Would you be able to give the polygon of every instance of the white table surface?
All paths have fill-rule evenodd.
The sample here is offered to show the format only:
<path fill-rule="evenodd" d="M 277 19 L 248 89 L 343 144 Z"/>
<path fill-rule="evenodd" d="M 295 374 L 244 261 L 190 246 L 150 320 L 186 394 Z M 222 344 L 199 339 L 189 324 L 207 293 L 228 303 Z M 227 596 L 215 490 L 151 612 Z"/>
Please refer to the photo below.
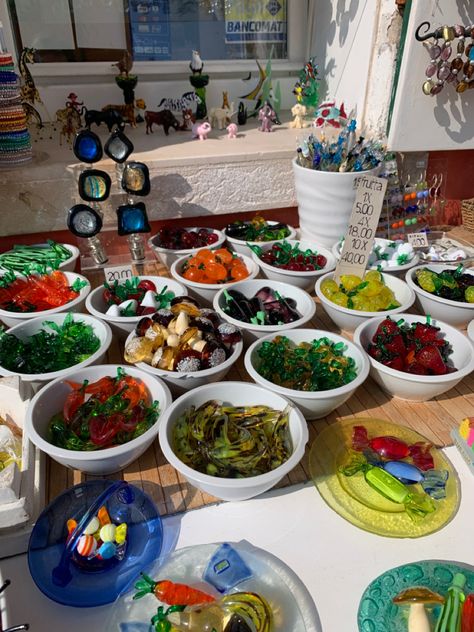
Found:
<path fill-rule="evenodd" d="M 199 544 L 245 539 L 279 557 L 297 573 L 312 595 L 317 607 L 324 632 L 357 632 L 357 611 L 361 595 L 369 583 L 380 574 L 394 566 L 425 559 L 435 559 L 457 561 L 474 565 L 474 547 L 472 543 L 472 526 L 474 522 L 474 478 L 456 448 L 450 447 L 444 451 L 457 471 L 461 481 L 462 500 L 459 510 L 454 519 L 439 532 L 415 540 L 385 538 L 360 530 L 344 520 L 326 505 L 312 483 L 267 493 L 249 501 L 220 504 L 164 519 L 165 550 Z M 65 630 L 69 632 L 102 631 L 114 605 L 97 608 L 80 609 L 61 606 L 42 595 L 29 576 L 26 555 L 0 560 L 0 575 L 13 581 L 0 602 L 7 625 L 29 622 L 31 632 L 47 632 Z"/>

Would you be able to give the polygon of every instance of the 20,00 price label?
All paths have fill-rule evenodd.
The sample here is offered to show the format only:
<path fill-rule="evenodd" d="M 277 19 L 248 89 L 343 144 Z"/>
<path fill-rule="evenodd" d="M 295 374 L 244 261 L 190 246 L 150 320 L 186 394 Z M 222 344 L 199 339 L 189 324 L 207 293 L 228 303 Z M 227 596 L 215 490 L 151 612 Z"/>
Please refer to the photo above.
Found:
<path fill-rule="evenodd" d="M 340 259 L 335 271 L 336 281 L 342 274 L 351 274 L 362 276 L 367 266 L 381 211 L 387 183 L 385 179 L 372 176 L 360 176 L 355 182 L 357 189 L 356 197 L 353 207 Z"/>

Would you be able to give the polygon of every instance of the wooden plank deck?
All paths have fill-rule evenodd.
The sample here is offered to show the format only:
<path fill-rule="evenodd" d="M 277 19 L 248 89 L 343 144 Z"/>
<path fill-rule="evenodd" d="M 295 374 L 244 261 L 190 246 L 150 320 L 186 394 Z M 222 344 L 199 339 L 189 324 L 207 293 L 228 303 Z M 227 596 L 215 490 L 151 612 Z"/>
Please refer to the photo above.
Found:
<path fill-rule="evenodd" d="M 370 377 L 345 404 L 323 419 L 308 422 L 310 437 L 305 455 L 299 465 L 280 482 L 279 487 L 285 487 L 310 479 L 308 460 L 309 447 L 322 429 L 340 419 L 359 417 L 374 417 L 411 427 L 437 446 L 451 445 L 450 431 L 457 426 L 462 418 L 474 414 L 474 374 L 470 374 L 456 387 L 438 398 L 424 403 L 414 403 L 391 397 L 382 391 Z M 140 486 L 153 498 L 162 515 L 183 512 L 221 501 L 194 488 L 165 460 L 157 439 L 150 448 L 138 459 L 123 471 L 107 478 L 126 480 Z M 88 478 L 80 472 L 70 470 L 48 458 L 47 471 L 47 498 L 52 499 L 63 490 Z M 311 327 L 340 333 L 338 329 L 330 320 L 315 297 L 317 305 L 316 315 L 311 322 Z M 231 380 L 252 381 L 245 370 L 242 355 L 225 379 Z M 150 263 L 139 267 L 135 273 L 169 276 L 167 269 L 158 263 Z M 123 344 L 114 339 L 108 355 L 109 363 L 123 363 Z M 453 233 L 472 243 L 474 235 L 460 226 Z M 103 273 L 95 272 L 88 275 L 94 287 L 103 283 Z"/>

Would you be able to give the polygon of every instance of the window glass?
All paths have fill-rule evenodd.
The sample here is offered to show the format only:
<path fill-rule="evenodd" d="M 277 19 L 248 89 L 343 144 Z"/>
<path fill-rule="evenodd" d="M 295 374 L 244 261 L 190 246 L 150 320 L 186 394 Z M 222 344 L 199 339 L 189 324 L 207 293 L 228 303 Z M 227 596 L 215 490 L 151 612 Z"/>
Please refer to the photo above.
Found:
<path fill-rule="evenodd" d="M 203 60 L 264 59 L 272 55 L 273 59 L 287 59 L 287 0 L 8 0 L 18 51 L 25 47 L 36 48 L 36 61 L 98 61 L 117 60 L 117 50 L 128 49 L 135 61 L 190 60 L 192 50 L 198 50 Z"/>

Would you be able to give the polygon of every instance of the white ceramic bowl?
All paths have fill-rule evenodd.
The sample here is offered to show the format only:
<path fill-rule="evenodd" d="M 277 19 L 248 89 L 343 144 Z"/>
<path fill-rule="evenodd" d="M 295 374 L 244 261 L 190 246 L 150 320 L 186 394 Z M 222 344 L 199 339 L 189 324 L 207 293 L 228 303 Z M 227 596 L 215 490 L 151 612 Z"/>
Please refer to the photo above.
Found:
<path fill-rule="evenodd" d="M 81 321 L 88 325 L 92 325 L 95 335 L 100 339 L 100 346 L 98 350 L 88 358 L 82 362 L 71 367 L 57 371 L 39 374 L 16 373 L 5 369 L 0 363 L 0 375 L 4 376 L 19 375 L 23 381 L 31 383 L 32 387 L 36 389 L 40 388 L 50 381 L 67 376 L 72 372 L 103 361 L 106 353 L 112 341 L 112 333 L 110 328 L 107 323 L 92 316 L 87 314 L 75 314 L 73 316 L 75 322 Z M 20 339 L 25 340 L 42 329 L 50 331 L 45 324 L 48 321 L 61 325 L 66 317 L 66 313 L 48 315 L 47 317 L 37 318 L 26 321 L 11 328 L 8 333 L 13 334 Z"/>
<path fill-rule="evenodd" d="M 293 322 L 280 325 L 261 325 L 244 322 L 231 317 L 222 310 L 226 303 L 223 289 L 216 293 L 213 302 L 214 310 L 218 313 L 221 318 L 235 325 L 241 329 L 243 334 L 244 340 L 247 344 L 251 344 L 257 339 L 272 333 L 276 334 L 283 334 L 290 329 L 301 327 L 308 323 L 314 315 L 316 311 L 316 304 L 312 297 L 305 291 L 288 283 L 282 283 L 277 281 L 273 281 L 269 284 L 267 280 L 254 279 L 249 281 L 243 281 L 233 286 L 231 289 L 239 291 L 248 298 L 252 297 L 261 289 L 265 287 L 270 287 L 279 293 L 282 297 L 296 300 L 296 310 L 301 314 L 301 318 Z"/>
<path fill-rule="evenodd" d="M 223 232 L 228 243 L 230 245 L 231 249 L 240 254 L 251 256 L 252 251 L 247 244 L 259 246 L 268 245 L 270 246 L 284 240 L 292 240 L 296 238 L 296 230 L 292 226 L 288 225 L 289 233 L 285 238 L 267 241 L 246 241 L 230 237 L 225 228 Z M 272 226 L 281 222 L 267 220 L 266 223 Z"/>
<path fill-rule="evenodd" d="M 270 390 L 291 400 L 300 410 L 307 420 L 317 419 L 327 415 L 350 398 L 355 391 L 367 378 L 369 371 L 369 364 L 366 354 L 360 347 L 342 336 L 324 330 L 306 329 L 295 329 L 281 334 L 297 345 L 302 342 L 308 342 L 325 337 L 336 343 L 343 342 L 346 346 L 345 355 L 354 358 L 357 371 L 357 377 L 349 383 L 338 388 L 324 391 L 301 391 L 280 386 L 262 377 L 257 371 L 260 361 L 258 350 L 265 341 L 272 341 L 276 334 L 271 334 L 254 342 L 247 351 L 244 358 L 244 362 L 246 370 L 252 379 L 263 388 Z"/>
<path fill-rule="evenodd" d="M 218 235 L 218 240 L 211 245 L 188 249 L 183 249 L 177 250 L 161 247 L 158 235 L 153 236 L 148 240 L 148 244 L 158 260 L 160 261 L 169 269 L 175 260 L 185 256 L 190 256 L 199 250 L 205 248 L 215 249 L 220 248 L 225 241 L 225 236 L 223 232 L 216 229 L 206 228 L 209 230 Z M 187 230 L 192 231 L 197 231 L 202 227 L 186 227 Z"/>
<path fill-rule="evenodd" d="M 71 252 L 71 256 L 59 265 L 59 269 L 63 271 L 74 271 L 77 260 L 80 254 L 80 250 L 75 246 L 71 244 L 67 243 L 61 243 L 60 245 L 66 248 Z M 41 248 L 45 248 L 49 246 L 45 242 L 40 244 L 34 244 L 34 247 Z M 4 268 L 0 265 L 0 270 L 7 270 Z M 7 251 L 10 252 L 11 249 Z"/>
<path fill-rule="evenodd" d="M 147 387 L 152 400 L 158 400 L 160 413 L 156 423 L 142 435 L 122 445 L 93 451 L 75 451 L 54 446 L 48 439 L 48 427 L 51 417 L 60 411 L 71 388 L 62 377 L 51 382 L 34 396 L 27 413 L 25 428 L 28 437 L 36 446 L 62 465 L 94 475 L 101 475 L 119 471 L 131 463 L 145 451 L 157 436 L 163 414 L 171 403 L 171 395 L 167 386 L 157 379 L 134 367 L 122 366 L 126 373 L 143 381 Z M 115 377 L 119 365 L 99 365 L 83 368 L 69 374 L 66 379 L 81 383 L 87 379 L 90 384 L 106 376 Z"/>
<path fill-rule="evenodd" d="M 213 284 L 199 283 L 185 279 L 180 273 L 184 264 L 190 257 L 185 255 L 172 263 L 170 270 L 171 276 L 177 281 L 187 287 L 189 295 L 199 301 L 204 301 L 211 305 L 216 292 L 224 288 L 228 288 L 242 281 Z M 250 275 L 243 280 L 249 280 L 255 278 L 259 272 L 259 265 L 253 261 L 253 259 L 245 255 L 238 255 L 239 258 L 243 260 Z"/>
<path fill-rule="evenodd" d="M 414 302 L 415 295 L 412 289 L 401 279 L 393 275 L 383 273 L 382 275 L 385 285 L 389 287 L 393 292 L 400 305 L 395 309 L 377 312 L 360 311 L 343 307 L 336 304 L 324 296 L 321 290 L 321 284 L 327 279 L 333 279 L 334 273 L 329 273 L 317 280 L 315 291 L 324 309 L 333 322 L 343 331 L 352 332 L 360 324 L 366 321 L 367 318 L 372 318 L 380 316 L 391 316 L 408 310 Z"/>
<path fill-rule="evenodd" d="M 207 385 L 182 395 L 165 411 L 159 431 L 159 439 L 162 450 L 168 462 L 186 478 L 192 485 L 205 492 L 224 500 L 235 501 L 248 499 L 258 495 L 273 487 L 298 464 L 303 456 L 308 438 L 307 424 L 301 412 L 284 397 L 258 385 L 246 382 L 222 382 Z M 275 469 L 262 475 L 245 478 L 220 478 L 201 473 L 184 464 L 175 454 L 172 448 L 172 432 L 177 419 L 192 406 L 198 407 L 207 401 L 213 399 L 235 406 L 266 405 L 278 410 L 283 410 L 290 403 L 289 425 L 293 443 L 293 453 L 287 461 Z"/>
<path fill-rule="evenodd" d="M 11 312 L 6 310 L 0 309 L 0 320 L 9 328 L 26 321 L 37 318 L 41 318 L 46 321 L 52 315 L 65 312 L 81 312 L 84 306 L 85 300 L 91 289 L 90 282 L 83 276 L 76 273 L 62 270 L 71 286 L 77 280 L 85 281 L 86 285 L 80 290 L 78 296 L 73 300 L 58 307 L 47 310 L 32 312 Z"/>
<path fill-rule="evenodd" d="M 133 331 L 137 323 L 144 316 L 113 316 L 106 314 L 108 307 L 103 298 L 103 293 L 104 287 L 100 286 L 90 292 L 85 303 L 86 309 L 94 316 L 108 323 L 114 334 L 121 338 L 127 337 L 131 331 Z M 165 277 L 143 275 L 138 277 L 140 281 L 143 280 L 150 280 L 155 284 L 158 293 L 166 287 L 169 291 L 174 292 L 175 296 L 187 295 L 187 289 L 181 284 L 172 279 Z"/>
<path fill-rule="evenodd" d="M 174 396 L 178 396 L 189 390 L 197 388 L 211 382 L 216 382 L 220 380 L 227 374 L 242 352 L 243 346 L 242 340 L 234 345 L 232 354 L 220 365 L 211 368 L 193 372 L 182 372 L 170 371 L 154 367 L 144 362 L 138 362 L 134 365 L 147 373 L 163 380 L 169 387 Z M 125 341 L 125 347 L 137 335 L 132 331 Z"/>
<path fill-rule="evenodd" d="M 440 329 L 439 335 L 448 340 L 452 347 L 452 354 L 448 357 L 453 366 L 457 368 L 455 372 L 437 376 L 417 375 L 403 372 L 387 367 L 368 355 L 371 367 L 370 374 L 383 390 L 395 397 L 418 402 L 427 401 L 448 391 L 474 370 L 474 347 L 469 342 L 466 336 L 454 327 L 432 318 L 431 323 Z M 365 349 L 367 349 L 379 325 L 385 317 L 373 318 L 358 326 L 354 333 L 354 341 Z M 407 323 L 424 322 L 425 318 L 416 314 L 397 314 L 396 320 L 403 318 Z"/>
<path fill-rule="evenodd" d="M 474 318 L 469 324 L 467 330 L 468 337 L 469 337 L 474 344 Z"/>
<path fill-rule="evenodd" d="M 420 259 L 419 255 L 415 253 L 412 259 L 407 264 L 388 266 L 383 269 L 383 272 L 402 276 L 405 272 L 419 263 Z M 336 260 L 339 260 L 341 255 L 343 243 L 339 241 L 333 245 L 331 250 Z M 393 242 L 393 240 L 379 238 L 375 238 L 374 245 L 385 246 L 385 245 Z M 371 269 L 376 270 L 378 269 L 377 265 L 373 265 L 368 267 Z"/>
<path fill-rule="evenodd" d="M 424 290 L 417 285 L 414 280 L 417 270 L 424 268 L 431 270 L 438 273 L 444 270 L 456 270 L 457 266 L 453 265 L 428 263 L 427 264 L 413 268 L 407 272 L 405 278 L 408 285 L 414 292 L 416 297 L 417 303 L 422 313 L 430 314 L 431 316 L 456 327 L 464 328 L 474 316 L 474 303 L 461 302 L 450 300 L 436 296 Z M 474 269 L 468 268 L 464 272 L 474 276 Z"/>
<path fill-rule="evenodd" d="M 301 250 L 305 250 L 309 249 L 324 256 L 327 261 L 326 265 L 320 270 L 303 272 L 277 268 L 263 261 L 254 253 L 252 253 L 252 258 L 260 267 L 261 272 L 266 278 L 290 284 L 308 291 L 313 290 L 316 279 L 334 269 L 336 265 L 336 260 L 333 254 L 323 246 L 314 242 L 305 240 L 287 240 L 286 241 L 293 246 L 299 244 Z M 265 252 L 271 249 L 271 245 L 264 244 L 261 251 Z"/>

